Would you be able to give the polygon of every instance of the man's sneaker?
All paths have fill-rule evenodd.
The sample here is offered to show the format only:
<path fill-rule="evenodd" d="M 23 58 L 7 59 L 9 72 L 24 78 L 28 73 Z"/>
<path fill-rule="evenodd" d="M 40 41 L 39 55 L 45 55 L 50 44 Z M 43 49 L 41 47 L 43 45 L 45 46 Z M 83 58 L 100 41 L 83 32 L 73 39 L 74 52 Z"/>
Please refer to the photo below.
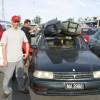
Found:
<path fill-rule="evenodd" d="M 11 94 L 9 93 L 3 93 L 2 97 L 5 98 L 6 98 Z"/>

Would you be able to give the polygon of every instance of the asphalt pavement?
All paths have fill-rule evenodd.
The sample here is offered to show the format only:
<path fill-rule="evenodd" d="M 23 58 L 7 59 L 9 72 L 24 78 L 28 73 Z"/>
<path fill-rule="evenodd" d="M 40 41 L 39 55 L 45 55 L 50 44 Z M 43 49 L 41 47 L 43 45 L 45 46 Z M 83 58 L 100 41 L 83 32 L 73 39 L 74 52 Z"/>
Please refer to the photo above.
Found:
<path fill-rule="evenodd" d="M 29 88 L 30 92 L 29 94 L 23 94 L 18 92 L 17 89 L 17 82 L 15 81 L 13 81 L 13 85 L 12 85 L 14 90 L 11 95 L 7 98 L 3 98 L 2 95 L 2 85 L 3 75 L 4 74 L 0 73 L 0 100 L 100 100 L 100 95 L 95 95 L 81 96 L 45 96 L 33 94 L 35 93 Z"/>

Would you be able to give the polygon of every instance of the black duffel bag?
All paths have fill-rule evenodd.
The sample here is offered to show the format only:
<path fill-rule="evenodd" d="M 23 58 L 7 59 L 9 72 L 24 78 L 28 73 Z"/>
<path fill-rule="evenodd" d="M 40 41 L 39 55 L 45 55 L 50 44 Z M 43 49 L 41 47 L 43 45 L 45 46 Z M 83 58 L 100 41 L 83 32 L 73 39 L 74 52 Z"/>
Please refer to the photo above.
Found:
<path fill-rule="evenodd" d="M 60 33 L 63 27 L 63 25 L 60 20 L 59 22 L 57 19 L 54 19 L 49 21 L 45 24 L 44 29 L 44 34 L 48 36 L 52 36 L 56 35 Z"/>

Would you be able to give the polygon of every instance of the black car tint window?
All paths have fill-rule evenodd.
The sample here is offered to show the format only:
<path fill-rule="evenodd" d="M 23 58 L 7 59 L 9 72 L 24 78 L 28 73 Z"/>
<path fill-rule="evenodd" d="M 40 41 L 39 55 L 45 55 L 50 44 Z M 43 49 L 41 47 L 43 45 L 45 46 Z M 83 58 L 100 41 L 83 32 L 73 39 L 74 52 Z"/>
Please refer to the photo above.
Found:
<path fill-rule="evenodd" d="M 67 48 L 74 48 L 75 47 L 74 42 L 75 41 L 71 38 L 67 38 L 69 37 L 65 38 L 56 38 L 49 40 L 47 40 L 47 43 L 49 47 L 57 47 L 64 48 L 62 47 Z"/>
<path fill-rule="evenodd" d="M 55 37 L 51 38 L 46 39 L 48 38 L 43 39 L 46 40 L 42 43 L 41 41 L 41 46 L 39 46 L 41 50 L 42 49 L 56 48 L 60 48 L 64 49 L 62 48 L 69 49 L 87 49 L 87 47 L 85 43 L 84 38 L 83 40 L 81 36 L 73 36 L 75 37 L 71 37 L 57 38 L 53 38 Z"/>
<path fill-rule="evenodd" d="M 76 43 L 77 49 L 87 49 L 88 47 L 85 42 L 83 38 L 81 37 L 76 37 Z"/>

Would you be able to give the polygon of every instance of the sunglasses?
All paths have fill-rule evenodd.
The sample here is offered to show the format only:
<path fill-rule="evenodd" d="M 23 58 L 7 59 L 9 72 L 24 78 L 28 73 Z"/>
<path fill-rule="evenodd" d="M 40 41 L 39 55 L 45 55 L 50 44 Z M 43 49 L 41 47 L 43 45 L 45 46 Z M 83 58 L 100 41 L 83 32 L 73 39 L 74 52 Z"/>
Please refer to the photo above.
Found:
<path fill-rule="evenodd" d="M 15 23 L 20 23 L 20 21 L 12 21 Z"/>

